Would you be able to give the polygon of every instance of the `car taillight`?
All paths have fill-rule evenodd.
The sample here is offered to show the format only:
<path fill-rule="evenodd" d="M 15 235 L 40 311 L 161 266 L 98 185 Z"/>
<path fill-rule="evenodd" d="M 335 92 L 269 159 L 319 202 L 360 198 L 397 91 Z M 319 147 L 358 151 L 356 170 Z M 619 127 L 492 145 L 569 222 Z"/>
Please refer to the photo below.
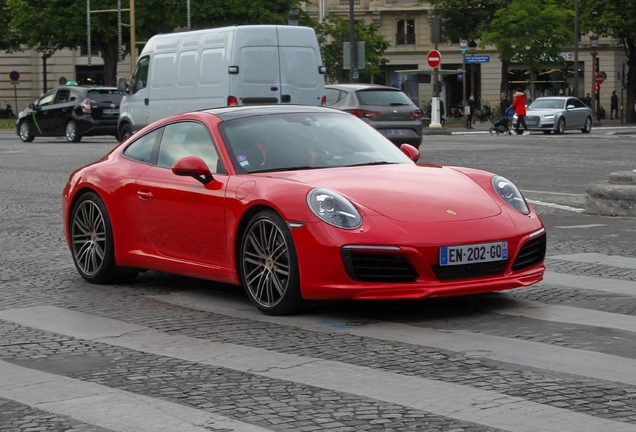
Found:
<path fill-rule="evenodd" d="M 350 113 L 357 117 L 366 117 L 368 118 L 373 117 L 379 114 L 379 112 L 363 110 L 351 110 Z"/>
<path fill-rule="evenodd" d="M 87 114 L 90 114 L 92 111 L 90 104 L 90 99 L 86 98 L 80 105 L 83 112 Z"/>
<path fill-rule="evenodd" d="M 238 106 L 238 102 L 237 97 L 229 95 L 227 99 L 227 105 L 230 106 Z"/>
<path fill-rule="evenodd" d="M 423 111 L 418 109 L 410 113 L 411 116 L 421 118 L 423 115 Z"/>
<path fill-rule="evenodd" d="M 327 103 L 326 96 L 327 95 L 324 95 L 321 100 L 321 106 L 326 106 L 326 101 Z"/>

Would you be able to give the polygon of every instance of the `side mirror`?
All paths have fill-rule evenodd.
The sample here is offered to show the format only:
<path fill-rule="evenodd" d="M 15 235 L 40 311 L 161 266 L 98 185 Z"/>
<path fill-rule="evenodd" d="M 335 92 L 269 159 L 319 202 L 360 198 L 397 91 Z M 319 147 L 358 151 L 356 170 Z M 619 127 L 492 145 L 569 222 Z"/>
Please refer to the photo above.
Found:
<path fill-rule="evenodd" d="M 172 168 L 172 172 L 176 175 L 181 176 L 191 176 L 203 184 L 207 184 L 213 180 L 213 176 L 206 163 L 200 158 L 196 156 L 187 156 L 175 162 Z"/>
<path fill-rule="evenodd" d="M 126 79 L 122 77 L 118 79 L 117 86 L 118 93 L 123 95 L 127 94 L 128 87 Z"/>
<path fill-rule="evenodd" d="M 571 110 L 569 109 L 574 109 L 575 107 L 574 105 L 570 104 L 569 106 L 568 104 L 566 109 Z"/>
<path fill-rule="evenodd" d="M 405 143 L 400 146 L 400 150 L 410 159 L 416 163 L 420 156 L 420 153 L 418 149 L 417 150 L 414 146 Z"/>
<path fill-rule="evenodd" d="M 28 105 L 29 109 L 34 110 L 35 108 L 35 104 L 33 103 L 31 103 Z"/>

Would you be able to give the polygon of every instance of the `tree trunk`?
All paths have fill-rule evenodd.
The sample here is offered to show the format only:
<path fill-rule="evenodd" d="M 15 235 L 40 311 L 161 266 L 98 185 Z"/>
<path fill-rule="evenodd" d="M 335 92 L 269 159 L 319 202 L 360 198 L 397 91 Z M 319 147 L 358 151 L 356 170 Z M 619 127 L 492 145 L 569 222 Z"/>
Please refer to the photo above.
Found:
<path fill-rule="evenodd" d="M 47 72 L 47 61 L 48 57 L 45 53 L 43 56 L 42 54 L 43 79 L 43 93 L 45 93 L 48 91 Z"/>
<path fill-rule="evenodd" d="M 503 61 L 502 59 L 501 64 L 501 75 L 500 92 L 505 94 L 508 95 L 509 83 L 509 75 L 508 71 L 509 63 L 508 61 Z"/>
<path fill-rule="evenodd" d="M 636 38 L 629 38 L 625 40 L 626 47 L 626 51 L 628 55 L 627 65 L 629 69 L 626 82 L 628 83 L 626 98 L 625 109 L 626 114 L 625 119 L 625 123 L 636 123 L 636 111 L 635 107 L 636 99 Z"/>
<path fill-rule="evenodd" d="M 104 86 L 116 86 L 117 80 L 118 49 L 117 46 L 117 38 L 116 36 L 108 40 L 102 41 L 96 41 L 96 46 L 101 52 L 104 62 Z"/>

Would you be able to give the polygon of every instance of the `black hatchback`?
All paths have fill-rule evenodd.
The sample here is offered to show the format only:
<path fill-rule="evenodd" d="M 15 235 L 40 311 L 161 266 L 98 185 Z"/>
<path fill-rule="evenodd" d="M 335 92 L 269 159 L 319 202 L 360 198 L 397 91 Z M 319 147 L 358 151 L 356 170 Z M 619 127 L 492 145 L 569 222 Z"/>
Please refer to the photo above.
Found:
<path fill-rule="evenodd" d="M 23 142 L 31 142 L 35 137 L 44 136 L 65 136 L 68 142 L 79 142 L 83 136 L 110 135 L 117 137 L 117 124 L 120 104 L 122 97 L 118 92 L 116 87 L 95 87 L 73 86 L 68 85 L 59 87 L 46 93 L 19 114 L 16 124 L 17 133 Z"/>

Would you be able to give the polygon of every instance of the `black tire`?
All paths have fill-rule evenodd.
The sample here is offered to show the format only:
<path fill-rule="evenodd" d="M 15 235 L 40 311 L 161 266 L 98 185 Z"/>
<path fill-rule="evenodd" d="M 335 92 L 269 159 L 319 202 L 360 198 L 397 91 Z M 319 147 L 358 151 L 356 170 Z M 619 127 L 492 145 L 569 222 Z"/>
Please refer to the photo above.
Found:
<path fill-rule="evenodd" d="M 122 142 L 129 138 L 132 134 L 132 129 L 130 125 L 126 123 L 121 126 L 121 127 L 119 131 L 119 141 Z"/>
<path fill-rule="evenodd" d="M 28 122 L 23 120 L 24 121 L 21 121 L 19 125 L 18 134 L 20 138 L 23 142 L 31 142 L 34 140 L 34 136 L 30 129 Z"/>
<path fill-rule="evenodd" d="M 66 141 L 76 143 L 81 141 L 82 136 L 77 132 L 77 127 L 76 123 L 72 120 L 71 120 L 66 124 L 65 133 Z"/>
<path fill-rule="evenodd" d="M 101 284 L 130 281 L 137 276 L 138 271 L 134 269 L 118 269 L 115 261 L 113 233 L 108 213 L 103 202 L 95 192 L 89 192 L 82 195 L 74 205 L 68 222 L 71 241 L 71 252 L 77 270 L 84 279 L 92 283 Z"/>
<path fill-rule="evenodd" d="M 592 128 L 592 119 L 589 117 L 587 117 L 584 126 L 582 130 L 581 128 L 582 133 L 590 133 Z"/>
<path fill-rule="evenodd" d="M 549 130 L 548 130 L 541 131 L 545 134 L 548 135 L 552 132 Z"/>
<path fill-rule="evenodd" d="M 276 212 L 269 210 L 264 210 L 253 217 L 248 224 L 242 237 L 239 256 L 239 272 L 241 281 L 251 302 L 261 311 L 268 315 L 286 315 L 295 313 L 303 309 L 305 302 L 300 291 L 300 282 L 296 251 L 290 231 L 284 221 Z"/>
<path fill-rule="evenodd" d="M 565 120 L 564 118 L 560 118 L 557 125 L 557 129 L 554 131 L 556 135 L 557 134 L 563 134 L 565 131 Z"/>

